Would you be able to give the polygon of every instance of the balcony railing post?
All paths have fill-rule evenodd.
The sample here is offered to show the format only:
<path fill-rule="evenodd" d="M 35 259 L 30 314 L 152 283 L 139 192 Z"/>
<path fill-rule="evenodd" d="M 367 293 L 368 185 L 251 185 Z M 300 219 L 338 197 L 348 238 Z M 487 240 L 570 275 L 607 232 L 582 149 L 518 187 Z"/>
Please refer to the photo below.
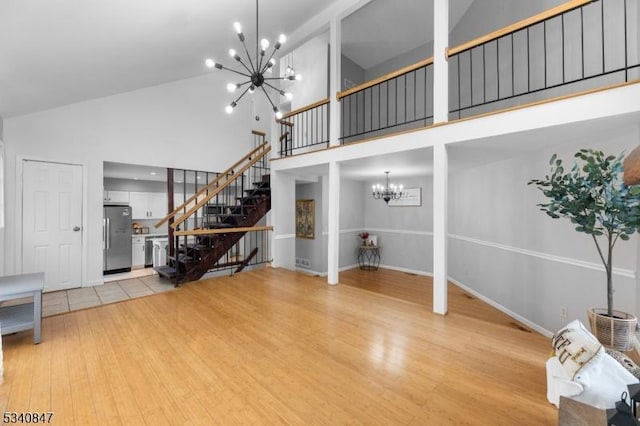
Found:
<path fill-rule="evenodd" d="M 433 89 L 433 109 L 434 123 L 443 122 L 448 121 L 449 105 L 449 77 L 447 55 L 449 26 L 449 0 L 434 0 L 434 66 Z"/>
<path fill-rule="evenodd" d="M 341 20 L 337 17 L 333 17 L 330 23 L 330 77 L 329 100 L 341 90 Z M 335 101 L 329 103 L 329 146 L 335 146 L 340 144 L 340 128 L 341 124 L 340 115 L 340 102 Z"/>

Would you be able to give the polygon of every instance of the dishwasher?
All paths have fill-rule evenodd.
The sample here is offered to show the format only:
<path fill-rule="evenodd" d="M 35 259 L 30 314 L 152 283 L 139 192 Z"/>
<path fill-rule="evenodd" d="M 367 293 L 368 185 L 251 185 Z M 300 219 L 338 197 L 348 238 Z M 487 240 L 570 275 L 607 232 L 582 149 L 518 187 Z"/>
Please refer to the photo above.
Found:
<path fill-rule="evenodd" d="M 153 241 L 154 237 L 146 237 L 145 240 L 145 268 L 148 267 L 152 267 L 153 265 Z"/>

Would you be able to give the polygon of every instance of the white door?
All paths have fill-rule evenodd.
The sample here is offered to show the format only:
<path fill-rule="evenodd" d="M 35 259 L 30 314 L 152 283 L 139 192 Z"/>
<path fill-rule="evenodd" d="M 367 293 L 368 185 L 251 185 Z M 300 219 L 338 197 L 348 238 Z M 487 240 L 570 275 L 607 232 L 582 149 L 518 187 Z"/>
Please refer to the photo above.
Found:
<path fill-rule="evenodd" d="M 26 160 L 23 163 L 23 221 L 22 268 L 24 273 L 45 272 L 45 284 L 44 291 L 53 291 L 81 286 L 82 220 L 82 166 Z"/>

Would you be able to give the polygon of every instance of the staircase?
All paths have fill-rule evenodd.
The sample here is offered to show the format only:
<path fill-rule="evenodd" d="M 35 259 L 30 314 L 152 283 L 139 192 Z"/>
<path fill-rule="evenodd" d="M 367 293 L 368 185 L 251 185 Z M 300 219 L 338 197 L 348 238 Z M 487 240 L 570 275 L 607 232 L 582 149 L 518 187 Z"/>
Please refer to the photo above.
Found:
<path fill-rule="evenodd" d="M 265 141 L 167 215 L 164 219 L 157 223 L 156 228 L 168 221 L 170 234 L 169 238 L 170 250 L 166 265 L 154 268 L 160 275 L 169 279 L 176 284 L 197 280 L 210 270 L 235 268 L 238 273 L 260 254 L 263 262 L 270 261 L 268 250 L 268 233 L 273 228 L 269 226 L 257 226 L 271 208 L 270 178 L 266 156 L 271 148 Z"/>

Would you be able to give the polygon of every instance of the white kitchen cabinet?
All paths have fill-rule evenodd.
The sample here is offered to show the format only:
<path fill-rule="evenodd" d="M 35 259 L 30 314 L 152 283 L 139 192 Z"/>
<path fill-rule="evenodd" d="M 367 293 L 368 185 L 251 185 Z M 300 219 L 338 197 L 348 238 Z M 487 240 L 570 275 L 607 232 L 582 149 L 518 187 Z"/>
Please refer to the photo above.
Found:
<path fill-rule="evenodd" d="M 133 192 L 132 192 L 130 194 L 129 204 L 132 208 L 132 213 L 133 219 L 160 219 L 167 215 L 167 197 L 166 193 Z"/>
<path fill-rule="evenodd" d="M 103 202 L 124 203 L 129 203 L 130 199 L 129 191 L 107 191 L 105 190 L 103 194 Z"/>
<path fill-rule="evenodd" d="M 132 240 L 132 268 L 141 268 L 145 266 L 145 237 L 133 237 Z"/>
<path fill-rule="evenodd" d="M 148 209 L 149 207 L 150 218 L 159 219 L 163 218 L 168 214 L 167 207 L 168 207 L 167 194 L 165 193 L 149 193 L 149 200 Z"/>

